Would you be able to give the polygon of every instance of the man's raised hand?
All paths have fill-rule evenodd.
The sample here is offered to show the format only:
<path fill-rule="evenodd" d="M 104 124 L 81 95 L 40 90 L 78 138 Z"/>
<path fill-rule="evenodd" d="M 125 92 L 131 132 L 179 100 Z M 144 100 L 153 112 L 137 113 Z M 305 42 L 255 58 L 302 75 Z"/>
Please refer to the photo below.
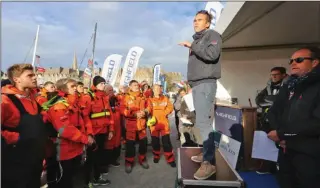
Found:
<path fill-rule="evenodd" d="M 187 41 L 185 41 L 178 44 L 181 46 L 183 46 L 189 48 L 191 47 L 191 43 Z"/>

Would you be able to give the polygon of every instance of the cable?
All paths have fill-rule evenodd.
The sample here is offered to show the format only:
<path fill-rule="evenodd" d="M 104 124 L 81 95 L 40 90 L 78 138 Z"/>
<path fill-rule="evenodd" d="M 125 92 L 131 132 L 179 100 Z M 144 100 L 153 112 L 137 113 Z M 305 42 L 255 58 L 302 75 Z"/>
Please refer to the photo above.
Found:
<path fill-rule="evenodd" d="M 25 63 L 27 58 L 28 58 L 28 54 L 29 55 L 32 48 L 33 46 L 34 48 L 35 39 L 35 37 L 33 41 L 33 42 L 29 50 L 24 59 L 23 63 Z"/>
<path fill-rule="evenodd" d="M 92 35 L 89 42 L 84 54 L 80 63 L 79 70 L 81 69 L 81 66 L 85 57 L 86 54 L 89 46 L 92 40 L 93 36 L 93 33 Z"/>

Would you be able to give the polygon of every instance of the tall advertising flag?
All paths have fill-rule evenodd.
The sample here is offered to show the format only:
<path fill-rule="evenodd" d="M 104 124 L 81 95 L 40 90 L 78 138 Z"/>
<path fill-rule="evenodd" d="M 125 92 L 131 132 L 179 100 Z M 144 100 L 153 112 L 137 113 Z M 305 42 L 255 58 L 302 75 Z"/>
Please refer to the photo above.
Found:
<path fill-rule="evenodd" d="M 153 84 L 156 84 L 161 82 L 160 78 L 161 66 L 160 64 L 156 64 L 154 67 L 153 72 Z"/>
<path fill-rule="evenodd" d="M 166 76 L 164 74 L 160 76 L 160 81 L 163 88 L 163 93 L 166 94 L 167 88 L 166 80 Z"/>
<path fill-rule="evenodd" d="M 105 59 L 103 67 L 101 76 L 105 79 L 107 83 L 113 86 L 115 85 L 116 80 L 120 67 L 121 61 L 123 56 L 118 54 L 112 54 Z"/>
<path fill-rule="evenodd" d="M 120 81 L 120 85 L 127 86 L 129 85 L 129 83 L 133 78 L 136 72 L 139 62 L 139 60 L 144 50 L 143 48 L 135 46 L 136 47 L 132 47 L 129 51 L 124 64 L 123 70 Z"/>
<path fill-rule="evenodd" d="M 163 87 L 163 93 L 166 94 L 167 92 L 166 93 L 167 89 L 167 81 L 165 81 Z"/>
<path fill-rule="evenodd" d="M 216 25 L 218 21 L 223 10 L 224 6 L 221 2 L 207 2 L 205 9 L 206 10 L 213 16 L 213 18 L 211 22 L 210 29 L 214 29 L 214 28 Z"/>

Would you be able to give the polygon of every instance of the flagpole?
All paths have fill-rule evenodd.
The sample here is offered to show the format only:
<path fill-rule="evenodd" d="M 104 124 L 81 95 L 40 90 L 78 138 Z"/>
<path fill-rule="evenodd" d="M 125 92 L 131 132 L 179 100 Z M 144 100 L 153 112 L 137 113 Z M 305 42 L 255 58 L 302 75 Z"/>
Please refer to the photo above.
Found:
<path fill-rule="evenodd" d="M 35 41 L 33 55 L 32 65 L 34 69 L 34 72 L 36 72 L 35 64 L 36 56 L 37 46 L 39 33 L 40 25 L 38 25 L 37 30 Z"/>

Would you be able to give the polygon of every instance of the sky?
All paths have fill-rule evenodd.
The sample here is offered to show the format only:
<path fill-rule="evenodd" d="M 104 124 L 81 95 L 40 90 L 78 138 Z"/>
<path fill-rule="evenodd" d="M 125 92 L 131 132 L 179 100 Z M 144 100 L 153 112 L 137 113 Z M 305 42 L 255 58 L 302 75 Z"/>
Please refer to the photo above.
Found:
<path fill-rule="evenodd" d="M 98 22 L 95 56 L 95 62 L 96 60 L 101 68 L 104 61 L 107 56 L 115 53 L 123 55 L 122 67 L 129 49 L 133 46 L 140 46 L 145 50 L 141 57 L 139 65 L 150 67 L 157 63 L 161 63 L 162 67 L 165 71 L 169 71 L 182 72 L 184 76 L 187 69 L 188 53 L 188 49 L 177 45 L 178 43 L 186 40 L 192 42 L 193 29 L 192 24 L 194 15 L 197 11 L 205 8 L 205 2 L 2 2 L 1 29 L 1 70 L 5 70 L 11 65 L 15 63 L 22 63 L 27 56 L 27 62 L 32 62 L 32 47 L 38 25 L 40 25 L 40 29 L 37 53 L 40 57 L 40 65 L 44 67 L 71 67 L 74 53 L 76 52 L 79 66 L 85 51 L 88 47 L 88 52 L 81 66 L 82 70 L 87 64 L 87 60 L 91 56 L 92 44 L 88 45 L 90 39 L 94 29 L 95 22 Z"/>

